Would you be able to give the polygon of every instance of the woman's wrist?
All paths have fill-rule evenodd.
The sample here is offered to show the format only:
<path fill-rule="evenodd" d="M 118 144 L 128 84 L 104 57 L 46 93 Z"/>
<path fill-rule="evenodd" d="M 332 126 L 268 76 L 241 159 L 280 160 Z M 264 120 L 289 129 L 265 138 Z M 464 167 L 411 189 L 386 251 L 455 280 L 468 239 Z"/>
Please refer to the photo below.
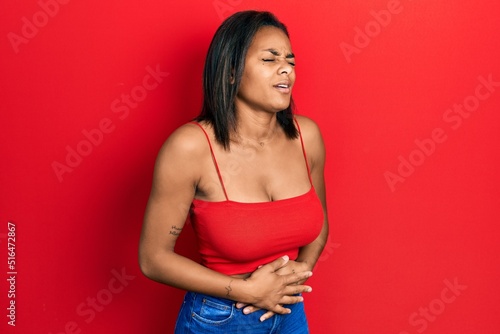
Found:
<path fill-rule="evenodd" d="M 295 262 L 299 263 L 304 266 L 304 271 L 312 271 L 314 267 L 315 262 L 311 261 L 307 259 L 303 259 L 297 258 Z"/>
<path fill-rule="evenodd" d="M 229 277 L 229 281 L 226 287 L 225 286 L 226 292 L 225 298 L 230 299 L 234 301 L 240 302 L 248 304 L 253 304 L 256 300 L 255 296 L 252 294 L 253 288 L 253 284 L 246 278 L 237 278 Z"/>

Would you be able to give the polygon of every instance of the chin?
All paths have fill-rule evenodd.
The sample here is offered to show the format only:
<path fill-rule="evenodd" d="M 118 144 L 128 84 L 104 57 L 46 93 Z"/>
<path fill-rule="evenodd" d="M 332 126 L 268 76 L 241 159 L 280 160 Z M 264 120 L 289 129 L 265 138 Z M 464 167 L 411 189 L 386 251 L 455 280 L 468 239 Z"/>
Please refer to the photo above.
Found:
<path fill-rule="evenodd" d="M 284 104 L 280 106 L 277 106 L 274 111 L 277 112 L 283 111 L 283 110 L 287 109 L 290 105 L 290 103 L 286 103 L 288 104 Z"/>
<path fill-rule="evenodd" d="M 273 104 L 271 107 L 274 112 L 278 112 L 288 108 L 290 105 L 290 101 L 288 100 L 286 101 L 281 101 L 278 103 Z"/>

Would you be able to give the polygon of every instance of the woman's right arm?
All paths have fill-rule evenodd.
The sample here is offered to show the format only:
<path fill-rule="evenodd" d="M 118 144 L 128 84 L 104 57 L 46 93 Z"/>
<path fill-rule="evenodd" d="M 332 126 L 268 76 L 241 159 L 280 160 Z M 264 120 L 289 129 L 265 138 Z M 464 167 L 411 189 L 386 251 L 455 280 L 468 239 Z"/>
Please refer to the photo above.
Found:
<path fill-rule="evenodd" d="M 207 153 L 206 138 L 196 125 L 189 124 L 181 127 L 174 132 L 161 148 L 156 162 L 152 188 L 145 215 L 139 246 L 139 260 L 141 271 L 150 279 L 181 289 L 229 299 L 250 304 L 281 314 L 290 312 L 281 304 L 291 304 L 300 302 L 302 298 L 292 295 L 311 291 L 309 286 L 294 284 L 312 275 L 310 271 L 281 276 L 274 272 L 285 265 L 288 259 L 281 258 L 256 270 L 248 279 L 238 279 L 211 270 L 185 257 L 175 253 L 174 249 L 176 241 L 183 228 L 202 173 L 200 159 Z"/>

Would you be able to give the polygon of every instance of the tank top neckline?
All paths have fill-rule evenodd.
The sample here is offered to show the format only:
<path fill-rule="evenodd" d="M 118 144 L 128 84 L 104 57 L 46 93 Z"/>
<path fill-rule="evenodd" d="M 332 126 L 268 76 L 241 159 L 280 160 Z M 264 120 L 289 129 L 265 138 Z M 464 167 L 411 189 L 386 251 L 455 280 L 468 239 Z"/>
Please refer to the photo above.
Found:
<path fill-rule="evenodd" d="M 255 205 L 256 206 L 262 206 L 276 204 L 282 204 L 299 200 L 310 195 L 315 192 L 314 188 L 312 184 L 308 191 L 302 194 L 296 196 L 275 200 L 269 201 L 247 202 L 236 201 L 228 199 L 223 200 L 219 201 L 211 201 L 200 199 L 193 198 L 193 202 L 205 203 L 203 205 L 231 204 L 247 206 Z"/>
<path fill-rule="evenodd" d="M 282 199 L 271 201 L 248 202 L 244 202 L 234 201 L 229 199 L 227 193 L 217 161 L 211 142 L 210 138 L 208 134 L 200 123 L 193 121 L 189 123 L 194 124 L 201 129 L 205 136 L 207 140 L 210 150 L 212 158 L 225 198 L 225 200 L 219 201 L 210 201 L 199 199 L 194 198 L 192 203 L 197 202 L 208 204 L 227 203 L 245 205 L 265 205 L 281 203 L 286 203 L 291 201 L 298 200 L 309 195 L 313 192 L 315 194 L 314 186 L 312 181 L 309 164 L 307 160 L 305 149 L 300 127 L 298 122 L 294 116 L 294 121 L 297 126 L 298 131 L 307 172 L 310 183 L 310 189 L 306 192 L 300 195 Z"/>

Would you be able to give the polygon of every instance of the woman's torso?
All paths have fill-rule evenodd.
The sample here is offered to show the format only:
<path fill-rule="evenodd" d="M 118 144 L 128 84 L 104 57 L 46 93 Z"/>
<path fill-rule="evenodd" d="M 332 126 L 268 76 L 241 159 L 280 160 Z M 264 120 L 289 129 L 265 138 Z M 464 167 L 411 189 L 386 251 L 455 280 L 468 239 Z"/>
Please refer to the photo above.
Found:
<path fill-rule="evenodd" d="M 195 123 L 206 134 L 208 156 L 199 160 L 203 170 L 191 208 L 191 218 L 198 240 L 200 254 L 204 265 L 214 270 L 230 275 L 245 276 L 257 269 L 258 266 L 272 261 L 281 256 L 287 255 L 292 259 L 296 258 L 299 248 L 313 241 L 321 231 L 323 220 L 322 206 L 315 192 L 310 174 L 309 165 L 301 136 L 295 140 L 287 139 L 283 133 L 277 134 L 267 143 L 262 146 L 258 143 L 243 139 L 240 143 L 233 144 L 228 152 L 215 143 L 212 130 L 204 124 Z"/>

